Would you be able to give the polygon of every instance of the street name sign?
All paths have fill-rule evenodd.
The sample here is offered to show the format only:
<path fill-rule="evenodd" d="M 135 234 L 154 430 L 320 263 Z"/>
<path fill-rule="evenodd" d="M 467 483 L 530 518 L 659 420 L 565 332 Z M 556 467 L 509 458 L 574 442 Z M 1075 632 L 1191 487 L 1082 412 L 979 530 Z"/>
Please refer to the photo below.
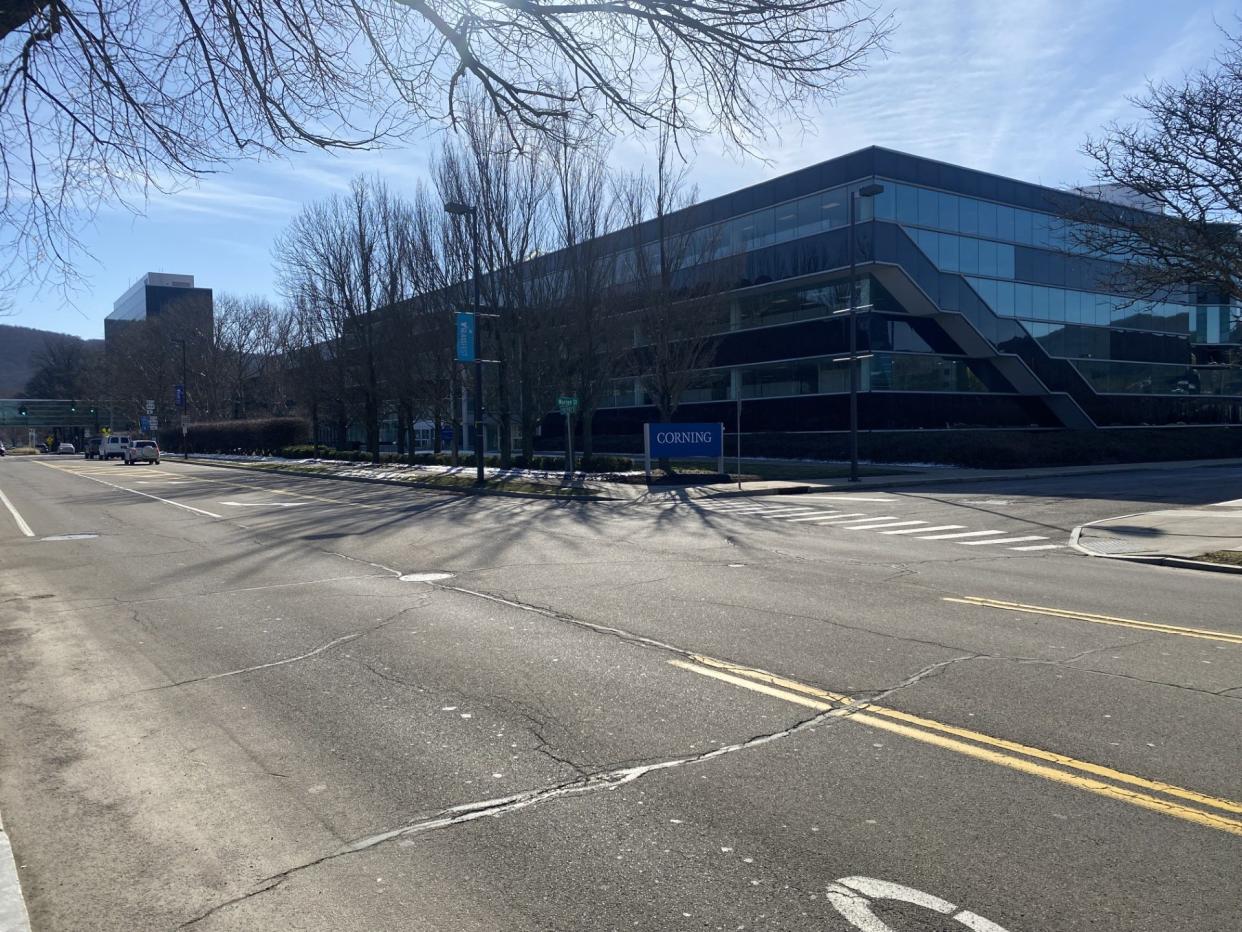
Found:
<path fill-rule="evenodd" d="M 558 409 L 562 415 L 567 415 L 575 413 L 579 410 L 579 398 L 575 395 L 562 395 L 558 397 Z"/>

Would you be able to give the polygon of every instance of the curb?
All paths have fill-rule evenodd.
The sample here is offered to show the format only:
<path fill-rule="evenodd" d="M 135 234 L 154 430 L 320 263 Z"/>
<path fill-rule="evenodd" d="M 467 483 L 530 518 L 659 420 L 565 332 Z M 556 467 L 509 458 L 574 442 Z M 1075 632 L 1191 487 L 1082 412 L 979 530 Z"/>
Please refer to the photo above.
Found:
<path fill-rule="evenodd" d="M 1080 543 L 1081 532 L 1085 528 L 1106 522 L 1151 513 L 1145 512 L 1116 516 L 1102 519 L 1075 527 L 1072 531 L 1069 543 L 1072 548 L 1086 556 L 1141 564 L 1163 566 L 1229 574 L 1242 574 L 1242 567 L 1159 554 L 1143 554 L 1133 555 L 1100 553 Z"/>
<path fill-rule="evenodd" d="M 256 465 L 247 465 L 195 457 L 187 462 L 211 467 L 309 478 L 377 484 L 434 491 L 465 496 L 488 496 L 532 499 L 548 501 L 616 501 L 623 500 L 607 496 L 546 494 L 487 489 L 448 487 L 423 482 L 360 476 L 347 476 L 286 469 L 277 469 Z"/>
<path fill-rule="evenodd" d="M 0 932 L 30 932 L 29 917 L 23 896 L 9 837 L 0 820 Z"/>

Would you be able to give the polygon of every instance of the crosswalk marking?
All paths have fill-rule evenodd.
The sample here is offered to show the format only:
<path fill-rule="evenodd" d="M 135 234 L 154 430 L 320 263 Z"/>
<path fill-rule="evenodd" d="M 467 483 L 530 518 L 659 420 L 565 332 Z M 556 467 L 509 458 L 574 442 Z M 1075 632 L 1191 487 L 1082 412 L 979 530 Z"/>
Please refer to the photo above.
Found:
<path fill-rule="evenodd" d="M 856 525 L 845 529 L 853 531 L 866 530 L 874 530 L 882 528 L 898 527 L 912 525 L 927 525 L 926 521 L 898 521 L 896 522 L 888 522 L 877 524 L 872 524 Z"/>
<path fill-rule="evenodd" d="M 752 516 L 790 523 L 805 523 L 809 526 L 839 527 L 852 531 L 872 531 L 886 535 L 908 536 L 918 540 L 943 540 L 967 546 L 1003 546 L 1013 551 L 1034 552 L 1066 549 L 1064 543 L 1031 543 L 1049 541 L 1044 535 L 1005 536 L 1021 532 L 996 530 L 973 531 L 960 524 L 931 524 L 926 520 L 905 519 L 895 515 L 871 515 L 861 512 L 840 512 L 835 505 L 839 498 L 831 504 L 803 505 L 777 505 L 773 503 L 728 503 L 704 502 L 699 507 L 725 515 L 739 517 Z"/>
<path fill-rule="evenodd" d="M 827 519 L 818 523 L 825 524 L 849 525 L 879 521 L 895 520 L 897 516 L 870 516 L 872 517 L 852 518 L 843 521 L 841 518 Z"/>
<path fill-rule="evenodd" d="M 963 529 L 965 526 L 960 525 L 944 525 L 940 526 L 912 528 L 900 530 L 881 531 L 880 534 L 891 535 L 904 535 L 921 534 L 941 531 Z"/>
<path fill-rule="evenodd" d="M 1008 544 L 1039 540 L 1047 540 L 1047 536 L 1033 535 L 1031 536 L 1011 537 L 1007 538 L 969 541 L 961 541 L 961 545 L 974 546 Z"/>
<path fill-rule="evenodd" d="M 989 530 L 987 531 L 974 531 L 968 532 L 936 535 L 916 538 L 922 540 L 942 540 L 975 537 L 1001 535 L 1005 532 Z"/>

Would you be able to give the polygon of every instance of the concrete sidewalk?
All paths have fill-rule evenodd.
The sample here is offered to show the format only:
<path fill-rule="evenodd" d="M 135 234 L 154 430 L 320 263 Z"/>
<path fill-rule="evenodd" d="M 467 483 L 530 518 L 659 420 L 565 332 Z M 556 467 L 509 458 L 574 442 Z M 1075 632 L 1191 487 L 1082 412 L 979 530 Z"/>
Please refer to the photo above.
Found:
<path fill-rule="evenodd" d="M 852 484 L 847 478 L 815 479 L 788 481 L 765 480 L 708 484 L 709 485 L 630 486 L 630 495 L 618 490 L 616 497 L 640 501 L 691 500 L 703 498 L 844 492 L 861 490 L 900 489 L 930 485 L 1040 479 L 1149 470 L 1188 469 L 1207 467 L 1241 467 L 1242 459 L 1215 459 L 1209 460 L 1109 464 L 1066 467 L 1042 467 L 1025 469 L 991 470 L 950 467 L 909 467 L 909 472 L 861 478 Z"/>
<path fill-rule="evenodd" d="M 1242 552 L 1242 499 L 1202 507 L 1160 510 L 1105 519 L 1075 528 L 1070 542 L 1080 551 L 1092 556 L 1132 559 L 1176 565 L 1191 563 L 1199 567 L 1242 573 L 1242 568 L 1201 562 L 1194 559 L 1204 554 L 1224 550 Z"/>

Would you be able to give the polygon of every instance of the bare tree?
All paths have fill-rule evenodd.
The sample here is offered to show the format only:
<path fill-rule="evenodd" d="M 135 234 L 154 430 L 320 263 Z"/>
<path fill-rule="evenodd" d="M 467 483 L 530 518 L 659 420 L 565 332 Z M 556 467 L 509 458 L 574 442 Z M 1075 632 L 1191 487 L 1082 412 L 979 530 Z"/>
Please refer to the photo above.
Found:
<path fill-rule="evenodd" d="M 329 342 L 345 384 L 342 388 L 361 407 L 367 447 L 375 463 L 379 461 L 380 414 L 383 401 L 381 342 L 383 338 L 382 316 L 376 312 L 408 295 L 401 271 L 407 267 L 402 255 L 409 225 L 408 206 L 378 178 L 358 177 L 351 184 L 349 193 L 307 206 L 277 241 L 275 251 L 281 286 L 286 295 L 319 316 L 319 329 L 324 342 Z"/>
<path fill-rule="evenodd" d="M 629 316 L 633 326 L 634 358 L 639 369 L 642 386 L 665 423 L 673 417 L 686 391 L 698 384 L 715 351 L 725 305 L 720 296 L 723 283 L 711 279 L 716 245 L 708 231 L 692 229 L 683 209 L 695 201 L 696 190 L 687 184 L 687 170 L 674 150 L 670 136 L 666 132 L 660 140 L 654 176 L 633 176 L 623 182 L 621 196 L 633 234 L 633 244 L 621 261 L 621 277 L 632 281 L 632 300 L 638 307 Z"/>
<path fill-rule="evenodd" d="M 1212 66 L 1177 83 L 1151 83 L 1144 95 L 1132 101 L 1144 116 L 1140 123 L 1110 125 L 1103 136 L 1087 141 L 1083 151 L 1092 158 L 1101 189 L 1086 209 L 1074 212 L 1072 229 L 1077 245 L 1102 256 L 1120 260 L 1113 285 L 1139 298 L 1184 295 L 1186 286 L 1204 286 L 1211 292 L 1203 303 L 1242 302 L 1242 134 L 1242 36 L 1231 36 Z"/>
<path fill-rule="evenodd" d="M 485 351 L 498 361 L 490 381 L 495 402 L 492 406 L 498 424 L 501 465 L 510 465 L 513 423 L 523 419 L 525 397 L 532 391 L 538 340 L 534 334 L 548 325 L 544 309 L 533 302 L 531 258 L 547 250 L 549 241 L 548 200 L 552 178 L 545 150 L 538 136 L 527 132 L 516 143 L 510 131 L 487 107 L 485 99 L 473 100 L 464 116 L 462 136 L 445 144 L 435 167 L 437 187 L 443 200 L 470 203 L 478 212 L 482 276 L 480 283 L 483 307 L 497 315 L 482 331 L 494 334 Z M 470 269 L 472 245 L 467 224 L 453 226 L 455 250 L 464 269 Z M 469 306 L 470 292 L 462 288 L 460 308 Z M 469 284 L 466 276 L 461 277 L 462 286 Z"/>
<path fill-rule="evenodd" d="M 229 160 L 291 148 L 363 148 L 458 116 L 462 94 L 479 93 L 495 116 L 515 132 L 559 133 L 566 120 L 642 126 L 663 125 L 685 133 L 717 131 L 744 143 L 776 120 L 805 113 L 805 105 L 836 95 L 844 78 L 861 71 L 868 53 L 882 49 L 891 24 L 863 0 L 599 0 L 481 4 L 466 0 L 186 0 L 170 5 L 143 0 L 10 0 L 0 10 L 0 244 L 17 255 L 27 271 L 72 274 L 71 258 L 82 213 L 154 187 L 162 190 L 215 169 Z"/>
<path fill-rule="evenodd" d="M 98 385 L 99 380 L 97 370 L 101 364 L 99 354 L 95 349 L 76 337 L 56 334 L 47 336 L 41 349 L 34 354 L 32 360 L 35 370 L 25 386 L 24 393 L 26 397 L 37 398 L 84 399 L 92 396 Z"/>
<path fill-rule="evenodd" d="M 552 159 L 555 175 L 554 217 L 558 251 L 552 272 L 559 292 L 547 302 L 560 306 L 566 357 L 566 379 L 578 398 L 583 453 L 587 458 L 594 454 L 593 435 L 594 414 L 611 391 L 612 382 L 627 345 L 623 340 L 624 323 L 607 301 L 616 266 L 614 254 L 606 247 L 603 237 L 616 227 L 621 214 L 615 188 L 604 182 L 609 176 L 604 140 L 587 130 L 574 139 L 567 139 L 553 144 Z"/>

